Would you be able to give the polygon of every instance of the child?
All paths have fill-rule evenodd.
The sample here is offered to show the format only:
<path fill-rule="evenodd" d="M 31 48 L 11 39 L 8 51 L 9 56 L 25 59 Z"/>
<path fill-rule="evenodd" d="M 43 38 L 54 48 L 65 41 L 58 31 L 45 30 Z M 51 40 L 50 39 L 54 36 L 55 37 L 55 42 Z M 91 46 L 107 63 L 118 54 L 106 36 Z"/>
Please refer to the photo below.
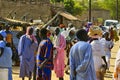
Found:
<path fill-rule="evenodd" d="M 110 64 L 111 53 L 111 49 L 112 49 L 114 44 L 113 41 L 109 38 L 109 34 L 110 33 L 106 32 L 104 34 L 105 41 L 106 39 L 105 44 L 105 51 L 106 55 L 107 67 L 108 71 L 109 70 Z"/>

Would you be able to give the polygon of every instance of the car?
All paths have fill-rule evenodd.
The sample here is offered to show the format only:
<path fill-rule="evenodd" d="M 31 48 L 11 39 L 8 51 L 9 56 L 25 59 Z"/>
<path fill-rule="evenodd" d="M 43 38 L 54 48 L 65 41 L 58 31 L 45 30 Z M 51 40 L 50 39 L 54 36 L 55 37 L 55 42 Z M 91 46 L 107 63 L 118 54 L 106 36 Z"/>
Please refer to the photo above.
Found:
<path fill-rule="evenodd" d="M 109 30 L 112 25 L 115 26 L 118 24 L 118 20 L 105 20 L 104 23 L 104 27 Z"/>

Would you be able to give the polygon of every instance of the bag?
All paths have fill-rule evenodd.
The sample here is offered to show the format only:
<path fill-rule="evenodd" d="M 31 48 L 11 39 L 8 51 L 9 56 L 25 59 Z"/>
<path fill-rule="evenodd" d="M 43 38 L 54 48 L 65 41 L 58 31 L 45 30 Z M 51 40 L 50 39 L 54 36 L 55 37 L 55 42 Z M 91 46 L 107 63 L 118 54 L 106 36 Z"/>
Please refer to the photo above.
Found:
<path fill-rule="evenodd" d="M 0 80 L 8 80 L 8 69 L 6 67 L 5 69 L 1 68 L 0 69 Z"/>

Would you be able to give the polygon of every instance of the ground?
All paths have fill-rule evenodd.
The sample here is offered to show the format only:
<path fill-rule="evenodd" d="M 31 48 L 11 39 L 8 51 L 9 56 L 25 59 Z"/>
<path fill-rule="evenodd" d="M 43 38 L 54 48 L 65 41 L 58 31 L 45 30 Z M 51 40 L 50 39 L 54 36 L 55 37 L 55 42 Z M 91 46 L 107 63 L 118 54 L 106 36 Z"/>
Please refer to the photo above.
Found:
<path fill-rule="evenodd" d="M 110 65 L 111 63 L 110 68 L 110 72 L 107 72 L 105 75 L 105 80 L 112 80 L 112 77 L 114 69 L 114 63 L 117 51 L 118 51 L 119 47 L 119 40 L 117 43 L 116 41 L 112 50 L 111 57 L 111 58 L 110 62 L 111 60 Z M 21 78 L 19 78 L 19 66 L 13 66 L 13 80 L 21 80 Z M 52 80 L 58 80 L 60 79 L 56 78 L 56 76 L 53 70 L 52 75 Z M 66 75 L 65 73 L 64 80 L 69 80 L 69 75 Z M 26 77 L 25 80 L 28 80 Z"/>

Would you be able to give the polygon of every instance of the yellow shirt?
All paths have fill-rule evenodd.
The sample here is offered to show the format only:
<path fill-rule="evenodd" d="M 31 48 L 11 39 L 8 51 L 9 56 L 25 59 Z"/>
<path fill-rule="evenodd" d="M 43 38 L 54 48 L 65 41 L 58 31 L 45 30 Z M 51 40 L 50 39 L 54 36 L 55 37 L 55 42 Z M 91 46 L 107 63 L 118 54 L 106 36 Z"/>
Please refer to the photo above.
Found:
<path fill-rule="evenodd" d="M 6 39 L 6 40 L 8 43 L 12 43 L 12 34 L 7 34 Z"/>

